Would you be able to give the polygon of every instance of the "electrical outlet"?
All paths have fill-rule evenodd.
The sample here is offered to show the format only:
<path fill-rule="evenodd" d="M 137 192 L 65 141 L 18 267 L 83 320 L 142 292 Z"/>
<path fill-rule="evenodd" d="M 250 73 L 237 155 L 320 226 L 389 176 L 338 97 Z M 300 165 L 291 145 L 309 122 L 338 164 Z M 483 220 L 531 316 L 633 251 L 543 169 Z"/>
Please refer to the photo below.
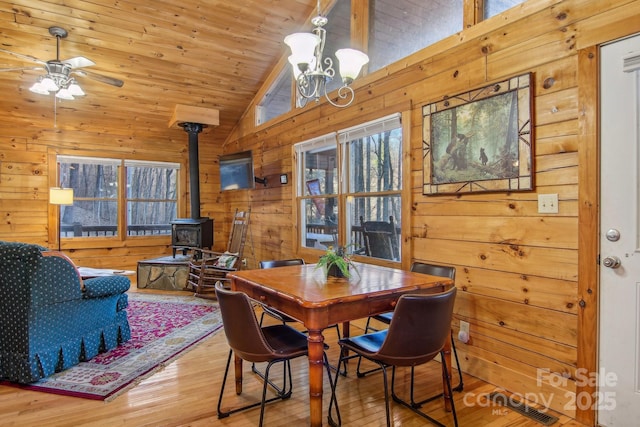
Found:
<path fill-rule="evenodd" d="M 538 194 L 538 213 L 558 213 L 558 194 Z"/>
<path fill-rule="evenodd" d="M 242 260 L 242 264 L 245 268 L 247 265 L 247 260 L 248 259 L 244 258 Z"/>
<path fill-rule="evenodd" d="M 463 332 L 469 333 L 469 323 L 461 320 L 460 323 L 460 331 Z"/>
<path fill-rule="evenodd" d="M 460 323 L 460 327 L 459 331 L 458 336 L 459 341 L 466 343 L 468 343 L 470 338 L 469 329 L 469 323 L 461 320 Z"/>

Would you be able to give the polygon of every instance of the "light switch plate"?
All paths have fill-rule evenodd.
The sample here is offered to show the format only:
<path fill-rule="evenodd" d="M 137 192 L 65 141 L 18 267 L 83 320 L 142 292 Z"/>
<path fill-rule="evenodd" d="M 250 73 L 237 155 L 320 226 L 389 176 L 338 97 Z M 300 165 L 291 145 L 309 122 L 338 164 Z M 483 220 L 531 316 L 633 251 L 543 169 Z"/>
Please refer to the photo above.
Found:
<path fill-rule="evenodd" d="M 558 213 L 558 194 L 538 194 L 538 213 Z"/>

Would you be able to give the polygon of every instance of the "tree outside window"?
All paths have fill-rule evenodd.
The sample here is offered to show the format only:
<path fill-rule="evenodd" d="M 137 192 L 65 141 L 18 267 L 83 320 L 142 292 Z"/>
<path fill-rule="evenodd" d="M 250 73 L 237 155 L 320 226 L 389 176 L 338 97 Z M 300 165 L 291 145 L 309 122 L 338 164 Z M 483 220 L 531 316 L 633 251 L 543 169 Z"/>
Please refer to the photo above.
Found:
<path fill-rule="evenodd" d="M 402 155 L 402 131 L 399 114 L 380 119 L 295 145 L 300 178 L 298 199 L 301 224 L 301 245 L 308 248 L 325 249 L 329 246 L 340 244 L 348 245 L 351 251 L 361 255 L 400 261 L 400 249 L 399 240 L 401 225 Z M 369 235 L 365 234 L 365 226 L 385 228 L 375 231 L 369 229 Z M 345 224 L 344 235 L 340 235 L 340 222 Z M 388 250 L 378 250 L 382 244 L 388 245 Z M 374 236 L 382 239 L 372 244 Z"/>
<path fill-rule="evenodd" d="M 107 237 L 149 235 L 169 235 L 171 231 L 170 221 L 177 217 L 177 184 L 180 165 L 175 163 L 159 162 L 144 162 L 129 160 L 68 156 L 58 156 L 60 186 L 74 189 L 74 203 L 70 206 L 61 206 L 61 237 Z M 119 182 L 126 182 L 126 192 L 119 191 Z M 126 209 L 126 215 L 120 215 L 120 209 Z M 120 220 L 123 216 L 124 223 Z"/>

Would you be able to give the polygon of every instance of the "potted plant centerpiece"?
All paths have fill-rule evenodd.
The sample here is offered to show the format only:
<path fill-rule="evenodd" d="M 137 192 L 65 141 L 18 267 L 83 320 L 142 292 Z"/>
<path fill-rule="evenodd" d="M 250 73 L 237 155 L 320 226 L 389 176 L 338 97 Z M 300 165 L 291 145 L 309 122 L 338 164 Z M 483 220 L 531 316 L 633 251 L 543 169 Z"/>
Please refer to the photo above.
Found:
<path fill-rule="evenodd" d="M 319 259 L 316 268 L 324 268 L 326 276 L 341 277 L 349 278 L 351 275 L 350 268 L 352 267 L 355 272 L 355 267 L 352 262 L 350 254 L 347 253 L 347 249 L 341 245 L 336 248 L 329 246 L 326 252 Z"/>

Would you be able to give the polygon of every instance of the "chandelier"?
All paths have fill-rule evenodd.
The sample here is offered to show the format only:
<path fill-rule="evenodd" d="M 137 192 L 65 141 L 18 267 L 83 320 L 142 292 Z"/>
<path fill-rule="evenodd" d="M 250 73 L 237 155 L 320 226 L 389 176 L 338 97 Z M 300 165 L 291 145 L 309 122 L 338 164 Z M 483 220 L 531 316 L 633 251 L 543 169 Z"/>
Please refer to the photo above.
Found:
<path fill-rule="evenodd" d="M 320 15 L 320 0 L 317 1 L 318 15 L 310 21 L 315 27 L 311 33 L 295 33 L 285 37 L 284 42 L 291 48 L 291 55 L 287 58 L 292 67 L 299 99 L 299 107 L 304 106 L 311 98 L 317 102 L 323 94 L 328 102 L 336 107 L 347 107 L 352 103 L 355 97 L 354 91 L 350 86 L 360 72 L 361 68 L 370 61 L 368 56 L 361 51 L 349 48 L 336 50 L 335 55 L 339 64 L 339 73 L 342 79 L 342 85 L 338 90 L 338 102 L 333 102 L 327 94 L 327 85 L 335 76 L 332 59 L 328 57 L 323 59 L 326 36 L 326 31 L 324 27 L 329 19 Z"/>

